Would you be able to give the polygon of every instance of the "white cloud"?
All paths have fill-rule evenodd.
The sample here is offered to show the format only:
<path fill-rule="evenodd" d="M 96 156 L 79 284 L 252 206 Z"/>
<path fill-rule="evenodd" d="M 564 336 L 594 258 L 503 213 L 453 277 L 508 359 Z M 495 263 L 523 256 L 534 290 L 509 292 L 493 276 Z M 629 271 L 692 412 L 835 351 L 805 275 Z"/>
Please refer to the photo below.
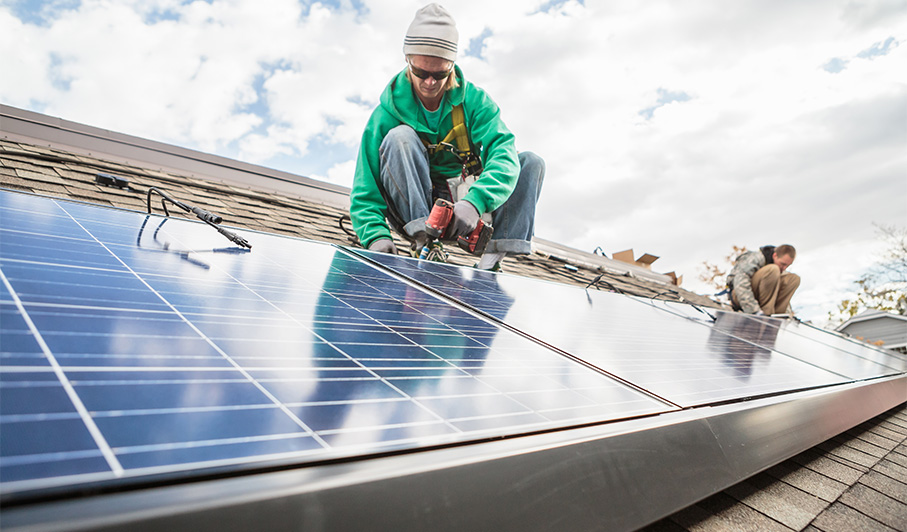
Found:
<path fill-rule="evenodd" d="M 461 51 L 476 37 L 484 37 L 482 58 L 460 56 L 464 73 L 496 99 L 522 150 L 534 150 L 546 159 L 548 171 L 537 220 L 537 235 L 588 250 L 601 246 L 609 253 L 631 247 L 663 256 L 655 269 L 679 271 L 692 284 L 699 262 L 724 256 L 733 244 L 795 243 L 800 251 L 797 266 L 804 269 L 803 301 L 833 300 L 842 291 L 840 276 L 858 276 L 865 263 L 847 252 L 827 266 L 811 266 L 812 257 L 828 258 L 842 241 L 850 251 L 872 247 L 874 222 L 907 225 L 903 207 L 907 198 L 907 70 L 907 1 L 751 1 L 732 4 L 655 2 L 534 2 L 465 0 L 448 6 L 458 22 Z M 349 185 L 360 133 L 385 84 L 402 65 L 402 38 L 415 10 L 424 3 L 328 2 L 307 4 L 289 0 L 138 1 L 85 0 L 72 9 L 46 12 L 42 24 L 20 21 L 6 4 L 0 5 L 0 44 L 18 52 L 4 59 L 5 76 L 0 101 L 92 125 L 192 147 Z M 665 93 L 689 95 L 688 101 L 671 101 Z M 838 72 L 826 68 L 837 57 Z"/>
<path fill-rule="evenodd" d="M 329 170 L 325 179 L 323 180 L 340 185 L 350 187 L 352 186 L 352 178 L 356 165 L 355 160 L 350 160 L 335 165 Z"/>

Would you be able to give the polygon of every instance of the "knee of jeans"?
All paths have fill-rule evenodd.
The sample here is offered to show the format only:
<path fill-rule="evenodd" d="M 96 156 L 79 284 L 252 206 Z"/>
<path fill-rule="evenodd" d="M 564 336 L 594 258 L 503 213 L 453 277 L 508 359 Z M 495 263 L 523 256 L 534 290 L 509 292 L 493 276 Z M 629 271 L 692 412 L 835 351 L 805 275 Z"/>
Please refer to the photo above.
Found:
<path fill-rule="evenodd" d="M 784 272 L 781 277 L 783 283 L 787 286 L 796 288 L 800 286 L 801 278 L 796 274 L 792 273 L 788 273 Z"/>
<path fill-rule="evenodd" d="M 520 175 L 521 179 L 527 177 L 535 183 L 535 187 L 539 192 L 543 182 L 546 168 L 544 160 L 539 156 L 532 152 L 519 152 L 519 160 L 521 167 Z"/>
<path fill-rule="evenodd" d="M 390 130 L 385 136 L 380 146 L 380 151 L 383 153 L 389 150 L 400 150 L 411 149 L 416 146 L 425 149 L 414 129 L 406 125 L 399 125 Z"/>
<path fill-rule="evenodd" d="M 533 152 L 527 151 L 519 152 L 519 161 L 522 169 L 530 171 L 543 177 L 545 170 L 545 163 L 543 159 Z"/>

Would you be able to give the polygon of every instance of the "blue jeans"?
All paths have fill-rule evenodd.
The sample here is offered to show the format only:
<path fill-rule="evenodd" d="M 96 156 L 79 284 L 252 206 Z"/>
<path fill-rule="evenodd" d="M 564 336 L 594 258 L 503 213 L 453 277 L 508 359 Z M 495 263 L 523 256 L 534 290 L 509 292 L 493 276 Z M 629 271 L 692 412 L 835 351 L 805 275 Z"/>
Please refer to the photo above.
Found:
<path fill-rule="evenodd" d="M 435 198 L 442 197 L 449 199 L 446 183 L 434 186 L 431 181 L 427 150 L 413 129 L 401 124 L 387 133 L 379 149 L 380 161 L 380 178 L 386 192 L 402 220 L 404 232 L 411 237 L 425 230 L 425 225 Z M 518 182 L 510 197 L 496 210 L 492 212 L 493 235 L 486 248 L 486 252 L 504 252 L 514 254 L 527 254 L 531 252 L 530 241 L 533 235 L 535 211 L 545 173 L 545 164 L 542 158 L 530 152 L 519 152 L 520 172 Z"/>

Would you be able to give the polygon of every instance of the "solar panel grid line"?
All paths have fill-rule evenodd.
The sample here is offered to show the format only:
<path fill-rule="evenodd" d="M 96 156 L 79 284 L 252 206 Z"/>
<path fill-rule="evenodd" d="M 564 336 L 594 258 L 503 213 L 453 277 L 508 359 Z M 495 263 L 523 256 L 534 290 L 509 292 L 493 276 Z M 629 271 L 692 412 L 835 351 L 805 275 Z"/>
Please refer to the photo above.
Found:
<path fill-rule="evenodd" d="M 341 400 L 298 401 L 287 403 L 292 406 L 298 406 L 302 407 L 309 406 L 339 406 L 356 405 L 379 404 L 398 402 L 410 402 L 407 398 L 401 396 L 397 398 L 390 397 L 388 398 L 368 398 Z"/>
<path fill-rule="evenodd" d="M 214 367 L 200 366 L 196 367 L 188 366 L 183 366 L 176 368 L 169 366 L 144 366 L 140 367 L 130 366 L 116 366 L 94 367 L 70 366 L 63 366 L 66 371 L 74 374 L 91 372 L 102 373 L 124 372 L 137 374 L 146 373 L 176 371 L 192 372 L 193 371 L 211 373 L 222 373 L 235 371 L 229 367 Z"/>
<path fill-rule="evenodd" d="M 20 465 L 39 464 L 47 461 L 47 454 L 36 454 L 34 455 L 21 455 L 4 458 L 5 462 L 10 465 Z M 100 450 L 94 449 L 92 450 L 70 451 L 55 453 L 58 459 L 68 459 L 89 458 L 96 457 L 101 455 Z"/>
<path fill-rule="evenodd" d="M 106 410 L 98 410 L 92 411 L 93 417 L 97 419 L 130 416 L 149 416 L 165 414 L 181 414 L 198 413 L 219 412 L 261 410 L 273 409 L 277 406 L 269 404 L 238 404 L 234 405 L 198 406 L 185 406 L 165 408 L 124 409 Z"/>
<path fill-rule="evenodd" d="M 168 301 L 112 251 L 89 231 L 58 202 L 55 202 L 68 216 L 103 248 L 112 255 L 132 274 L 153 293 L 159 297 L 169 308 L 202 338 L 208 343 L 262 393 L 282 410 L 285 415 L 298 425 L 317 442 L 327 449 L 331 446 L 313 431 L 265 388 L 247 373 L 245 369 L 222 350 Z"/>
<path fill-rule="evenodd" d="M 124 472 L 122 466 L 81 400 L 58 363 L 54 355 L 31 319 L 14 289 L 0 266 L 0 279 L 13 300 L 21 315 L 45 356 L 53 369 L 56 376 L 90 434 L 111 470 L 115 476 L 121 476 Z"/>
<path fill-rule="evenodd" d="M 256 442 L 291 439 L 309 435 L 305 432 L 301 431 L 295 433 L 289 432 L 274 434 L 205 440 L 196 440 L 183 442 L 173 443 L 134 445 L 127 447 L 118 448 L 117 452 L 122 455 L 127 454 L 134 454 L 161 451 L 167 451 L 175 449 L 183 449 L 207 447 L 215 445 L 221 445 Z M 319 452 L 317 448 L 311 452 Z"/>
<path fill-rule="evenodd" d="M 137 477 L 148 475 L 165 475 L 170 476 L 185 472 L 190 472 L 197 467 L 197 463 L 174 463 L 163 467 L 154 465 L 150 466 L 136 466 L 130 468 L 130 473 Z M 260 460 L 274 464 L 283 463 L 296 459 L 312 457 L 317 457 L 320 451 L 316 449 L 302 449 L 289 451 L 268 453 L 259 455 Z M 247 463 L 248 459 L 243 457 L 235 458 L 216 458 L 206 461 L 206 466 L 213 471 L 231 466 L 241 466 Z M 203 450 L 207 447 L 214 447 L 219 443 L 213 443 L 205 446 L 174 448 L 178 450 Z M 259 443 L 278 442 L 282 439 L 247 440 L 247 443 Z M 242 443 L 232 443 L 237 446 Z M 130 453 L 124 453 L 128 458 Z M 79 481 L 78 477 L 72 480 Z M 289 437 L 285 440 L 293 439 Z"/>
<path fill-rule="evenodd" d="M 9 414 L 0 416 L 0 422 L 5 423 L 27 422 L 36 420 L 47 421 L 81 419 L 79 412 L 75 412 L 71 413 L 57 413 L 35 414 Z"/>
<path fill-rule="evenodd" d="M 521 329 L 513 326 L 505 321 L 464 301 L 453 298 L 441 290 L 435 288 L 429 283 L 419 281 L 373 260 L 367 253 L 363 253 L 358 250 L 352 250 L 338 246 L 338 248 L 350 254 L 360 257 L 374 267 L 378 268 L 392 276 L 408 283 L 415 283 L 427 292 L 444 301 L 480 318 L 489 320 L 498 325 L 552 351 L 572 361 L 610 378 L 619 383 L 672 408 L 681 409 L 681 406 L 604 369 L 593 365 L 586 361 Z M 498 303 L 482 294 L 478 295 L 485 300 Z"/>
<path fill-rule="evenodd" d="M 421 421 L 405 422 L 384 424 L 378 425 L 383 429 L 408 428 L 423 426 L 436 425 L 441 422 L 438 420 L 429 420 L 427 421 Z M 324 429 L 320 430 L 320 433 L 326 435 L 331 435 L 366 432 L 374 430 L 376 426 L 362 426 L 360 427 L 354 427 L 330 429 Z"/>

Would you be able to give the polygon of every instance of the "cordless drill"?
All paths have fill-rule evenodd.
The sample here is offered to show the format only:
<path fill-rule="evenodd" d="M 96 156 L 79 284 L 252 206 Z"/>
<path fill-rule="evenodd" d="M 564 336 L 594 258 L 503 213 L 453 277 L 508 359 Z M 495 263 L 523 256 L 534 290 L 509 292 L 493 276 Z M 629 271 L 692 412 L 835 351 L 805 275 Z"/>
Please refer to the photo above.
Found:
<path fill-rule="evenodd" d="M 493 226 L 486 224 L 479 218 L 476 228 L 468 235 L 458 237 L 457 242 L 460 248 L 469 253 L 475 255 L 480 255 L 484 252 L 485 248 L 493 233 Z M 438 198 L 433 206 L 427 221 L 426 225 L 442 239 L 446 239 L 446 232 L 452 219 L 453 213 L 453 203 L 442 198 Z"/>

